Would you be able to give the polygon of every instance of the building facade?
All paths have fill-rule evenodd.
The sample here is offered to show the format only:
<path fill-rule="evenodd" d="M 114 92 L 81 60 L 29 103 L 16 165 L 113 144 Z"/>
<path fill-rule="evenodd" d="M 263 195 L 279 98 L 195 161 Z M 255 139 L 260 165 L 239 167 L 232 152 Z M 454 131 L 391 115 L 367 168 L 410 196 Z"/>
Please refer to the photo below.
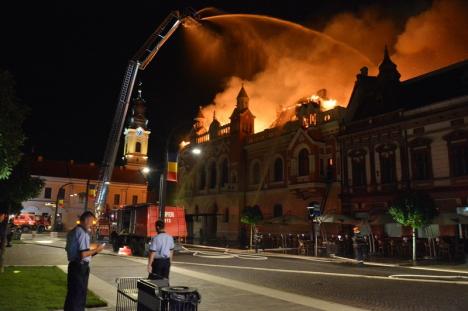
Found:
<path fill-rule="evenodd" d="M 326 193 L 335 193 L 335 199 L 327 201 L 326 208 L 329 213 L 340 214 L 340 206 L 337 195 L 339 191 L 339 167 L 340 159 L 338 146 L 336 142 L 340 121 L 344 116 L 344 108 L 340 107 L 325 111 L 318 96 L 302 100 L 294 106 L 282 111 L 271 128 L 254 134 L 255 118 L 249 108 L 249 98 L 243 86 L 237 97 L 236 105 L 231 115 L 229 124 L 221 125 L 215 116 L 207 129 L 205 125 L 206 120 L 201 111 L 197 115 L 190 137 L 190 143 L 181 150 L 179 161 L 180 184 L 178 194 L 178 203 L 184 206 L 188 217 L 189 234 L 192 238 L 203 241 L 217 240 L 228 241 L 235 241 L 245 236 L 245 226 L 241 224 L 240 219 L 243 209 L 248 206 L 259 206 L 265 219 L 276 219 L 287 216 L 295 221 L 295 225 L 287 225 L 287 230 L 299 232 L 310 232 L 307 207 L 313 204 L 325 204 Z M 194 156 L 190 151 L 195 145 L 202 150 L 200 156 Z M 265 224 L 265 230 L 277 231 L 279 226 Z"/>
<path fill-rule="evenodd" d="M 422 190 L 431 195 L 439 212 L 432 225 L 419 231 L 421 237 L 428 235 L 439 236 L 467 236 L 467 219 L 464 215 L 464 209 L 468 204 L 468 60 L 406 81 L 401 81 L 397 68 L 386 52 L 377 77 L 369 76 L 364 68 L 359 74 L 348 106 L 344 125 L 338 138 L 343 156 L 343 167 L 342 196 L 343 212 L 356 218 L 369 222 L 374 233 L 391 236 L 398 236 L 408 233 L 388 217 L 384 217 L 392 200 L 397 193 L 406 190 Z"/>
<path fill-rule="evenodd" d="M 34 213 L 38 215 L 47 215 L 53 217 L 58 202 L 57 213 L 57 221 L 62 224 L 65 231 L 76 225 L 77 218 L 86 210 L 94 211 L 96 189 L 99 177 L 99 167 L 92 163 L 77 163 L 73 160 L 67 161 L 59 161 L 44 159 L 41 155 L 31 162 L 31 175 L 40 178 L 46 183 L 40 195 L 22 203 L 24 212 Z M 141 95 L 141 89 L 139 89 L 137 98 L 133 99 L 132 112 L 127 126 L 124 133 L 125 139 L 123 158 L 125 165 L 114 168 L 107 196 L 106 210 L 115 209 L 127 205 L 147 202 L 147 181 L 142 171 L 147 163 L 148 140 L 150 132 L 147 127 L 148 121 L 145 116 L 145 102 Z"/>

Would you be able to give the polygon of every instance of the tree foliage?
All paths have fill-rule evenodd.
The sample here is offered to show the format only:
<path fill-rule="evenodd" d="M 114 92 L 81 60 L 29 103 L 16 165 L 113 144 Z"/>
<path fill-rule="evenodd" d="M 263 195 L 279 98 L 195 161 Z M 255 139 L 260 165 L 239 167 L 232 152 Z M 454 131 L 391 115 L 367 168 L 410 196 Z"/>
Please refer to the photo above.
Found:
<path fill-rule="evenodd" d="M 247 206 L 243 211 L 241 217 L 241 222 L 246 224 L 253 225 L 257 224 L 259 221 L 263 219 L 263 216 L 259 206 L 255 205 L 256 206 Z"/>
<path fill-rule="evenodd" d="M 22 208 L 22 202 L 32 198 L 38 196 L 44 186 L 44 182 L 39 178 L 31 177 L 29 167 L 26 159 L 23 158 L 14 168 L 7 180 L 0 180 L 0 212 L 8 212 L 11 214 L 20 212 Z"/>
<path fill-rule="evenodd" d="M 417 191 L 412 192 L 406 192 L 397 196 L 390 207 L 389 212 L 395 221 L 405 226 L 409 226 L 413 228 L 420 228 L 430 223 L 430 222 L 437 214 L 433 199 L 425 192 Z"/>
<path fill-rule="evenodd" d="M 10 175 L 13 168 L 20 160 L 21 156 L 20 148 L 23 143 L 25 138 L 21 127 L 27 111 L 26 108 L 20 105 L 15 95 L 14 85 L 14 81 L 10 73 L 6 71 L 0 70 L 0 180 L 5 180 Z"/>

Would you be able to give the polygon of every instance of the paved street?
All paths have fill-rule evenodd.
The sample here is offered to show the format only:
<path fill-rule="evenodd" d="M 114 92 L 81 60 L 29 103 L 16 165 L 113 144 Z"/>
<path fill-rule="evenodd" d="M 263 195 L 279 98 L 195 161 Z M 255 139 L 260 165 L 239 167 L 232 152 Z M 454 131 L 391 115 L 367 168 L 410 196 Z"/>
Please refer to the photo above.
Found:
<path fill-rule="evenodd" d="M 265 260 L 240 258 L 233 255 L 206 253 L 190 253 L 180 253 L 175 256 L 171 277 L 171 285 L 185 285 L 197 287 L 202 295 L 200 310 L 237 310 L 241 306 L 248 310 L 347 310 L 358 309 L 381 310 L 468 310 L 468 273 L 420 270 L 402 267 L 366 266 L 361 267 L 351 264 L 322 262 L 280 258 L 269 258 Z M 8 250 L 6 264 L 59 265 L 67 265 L 62 240 L 49 241 L 47 237 L 37 237 L 33 242 L 38 244 L 19 244 Z M 145 258 L 115 256 L 109 252 L 95 257 L 92 266 L 92 273 L 101 284 L 100 288 L 115 290 L 115 278 L 121 276 L 145 276 Z"/>

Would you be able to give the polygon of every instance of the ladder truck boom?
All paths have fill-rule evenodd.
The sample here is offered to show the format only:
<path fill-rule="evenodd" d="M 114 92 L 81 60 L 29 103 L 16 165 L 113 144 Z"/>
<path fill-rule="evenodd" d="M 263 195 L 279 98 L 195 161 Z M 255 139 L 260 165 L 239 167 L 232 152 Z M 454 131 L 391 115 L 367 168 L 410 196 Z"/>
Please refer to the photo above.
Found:
<path fill-rule="evenodd" d="M 196 15 L 192 13 L 188 15 L 183 16 L 177 11 L 172 11 L 164 20 L 146 41 L 129 62 L 127 66 L 118 99 L 116 110 L 107 142 L 103 159 L 100 170 L 96 196 L 95 207 L 97 214 L 101 214 L 103 206 L 105 206 L 109 183 L 110 183 L 119 146 L 120 138 L 123 128 L 134 84 L 137 76 L 138 70 L 144 70 L 164 44 L 178 28 L 182 24 L 186 22 L 194 22 L 198 24 Z"/>

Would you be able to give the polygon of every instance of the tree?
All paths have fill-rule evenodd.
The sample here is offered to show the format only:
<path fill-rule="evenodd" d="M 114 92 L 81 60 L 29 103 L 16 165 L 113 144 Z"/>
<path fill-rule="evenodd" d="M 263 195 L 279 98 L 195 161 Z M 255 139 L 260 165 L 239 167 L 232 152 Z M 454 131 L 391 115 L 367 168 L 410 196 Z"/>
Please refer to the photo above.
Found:
<path fill-rule="evenodd" d="M 420 228 L 429 224 L 433 217 L 437 215 L 437 211 L 433 200 L 426 192 L 414 191 L 412 192 L 405 192 L 397 196 L 394 200 L 389 210 L 389 212 L 393 219 L 404 226 L 408 226 L 412 228 L 413 246 L 413 262 L 416 262 L 416 229 Z"/>
<path fill-rule="evenodd" d="M 0 212 L 9 215 L 18 213 L 21 211 L 22 207 L 21 203 L 31 198 L 38 196 L 44 186 L 44 182 L 39 178 L 31 177 L 29 167 L 25 158 L 23 158 L 13 170 L 7 180 L 0 180 Z M 3 226 L 1 226 L 3 232 L 0 232 L 0 236 L 2 237 L 0 247 L 0 272 L 3 272 L 3 265 L 6 242 L 7 228 L 6 222 L 8 221 L 8 217 L 5 217 Z"/>
<path fill-rule="evenodd" d="M 242 213 L 241 217 L 241 221 L 242 223 L 250 225 L 250 249 L 252 249 L 253 231 L 256 225 L 259 221 L 263 219 L 263 216 L 261 211 L 258 205 L 254 205 L 256 206 L 249 206 L 245 207 Z"/>
<path fill-rule="evenodd" d="M 27 113 L 27 109 L 23 106 L 19 104 L 14 92 L 14 81 L 10 73 L 6 71 L 0 70 L 0 180 L 5 180 L 10 175 L 13 168 L 20 160 L 21 156 L 21 152 L 20 150 L 25 138 L 21 127 Z"/>

